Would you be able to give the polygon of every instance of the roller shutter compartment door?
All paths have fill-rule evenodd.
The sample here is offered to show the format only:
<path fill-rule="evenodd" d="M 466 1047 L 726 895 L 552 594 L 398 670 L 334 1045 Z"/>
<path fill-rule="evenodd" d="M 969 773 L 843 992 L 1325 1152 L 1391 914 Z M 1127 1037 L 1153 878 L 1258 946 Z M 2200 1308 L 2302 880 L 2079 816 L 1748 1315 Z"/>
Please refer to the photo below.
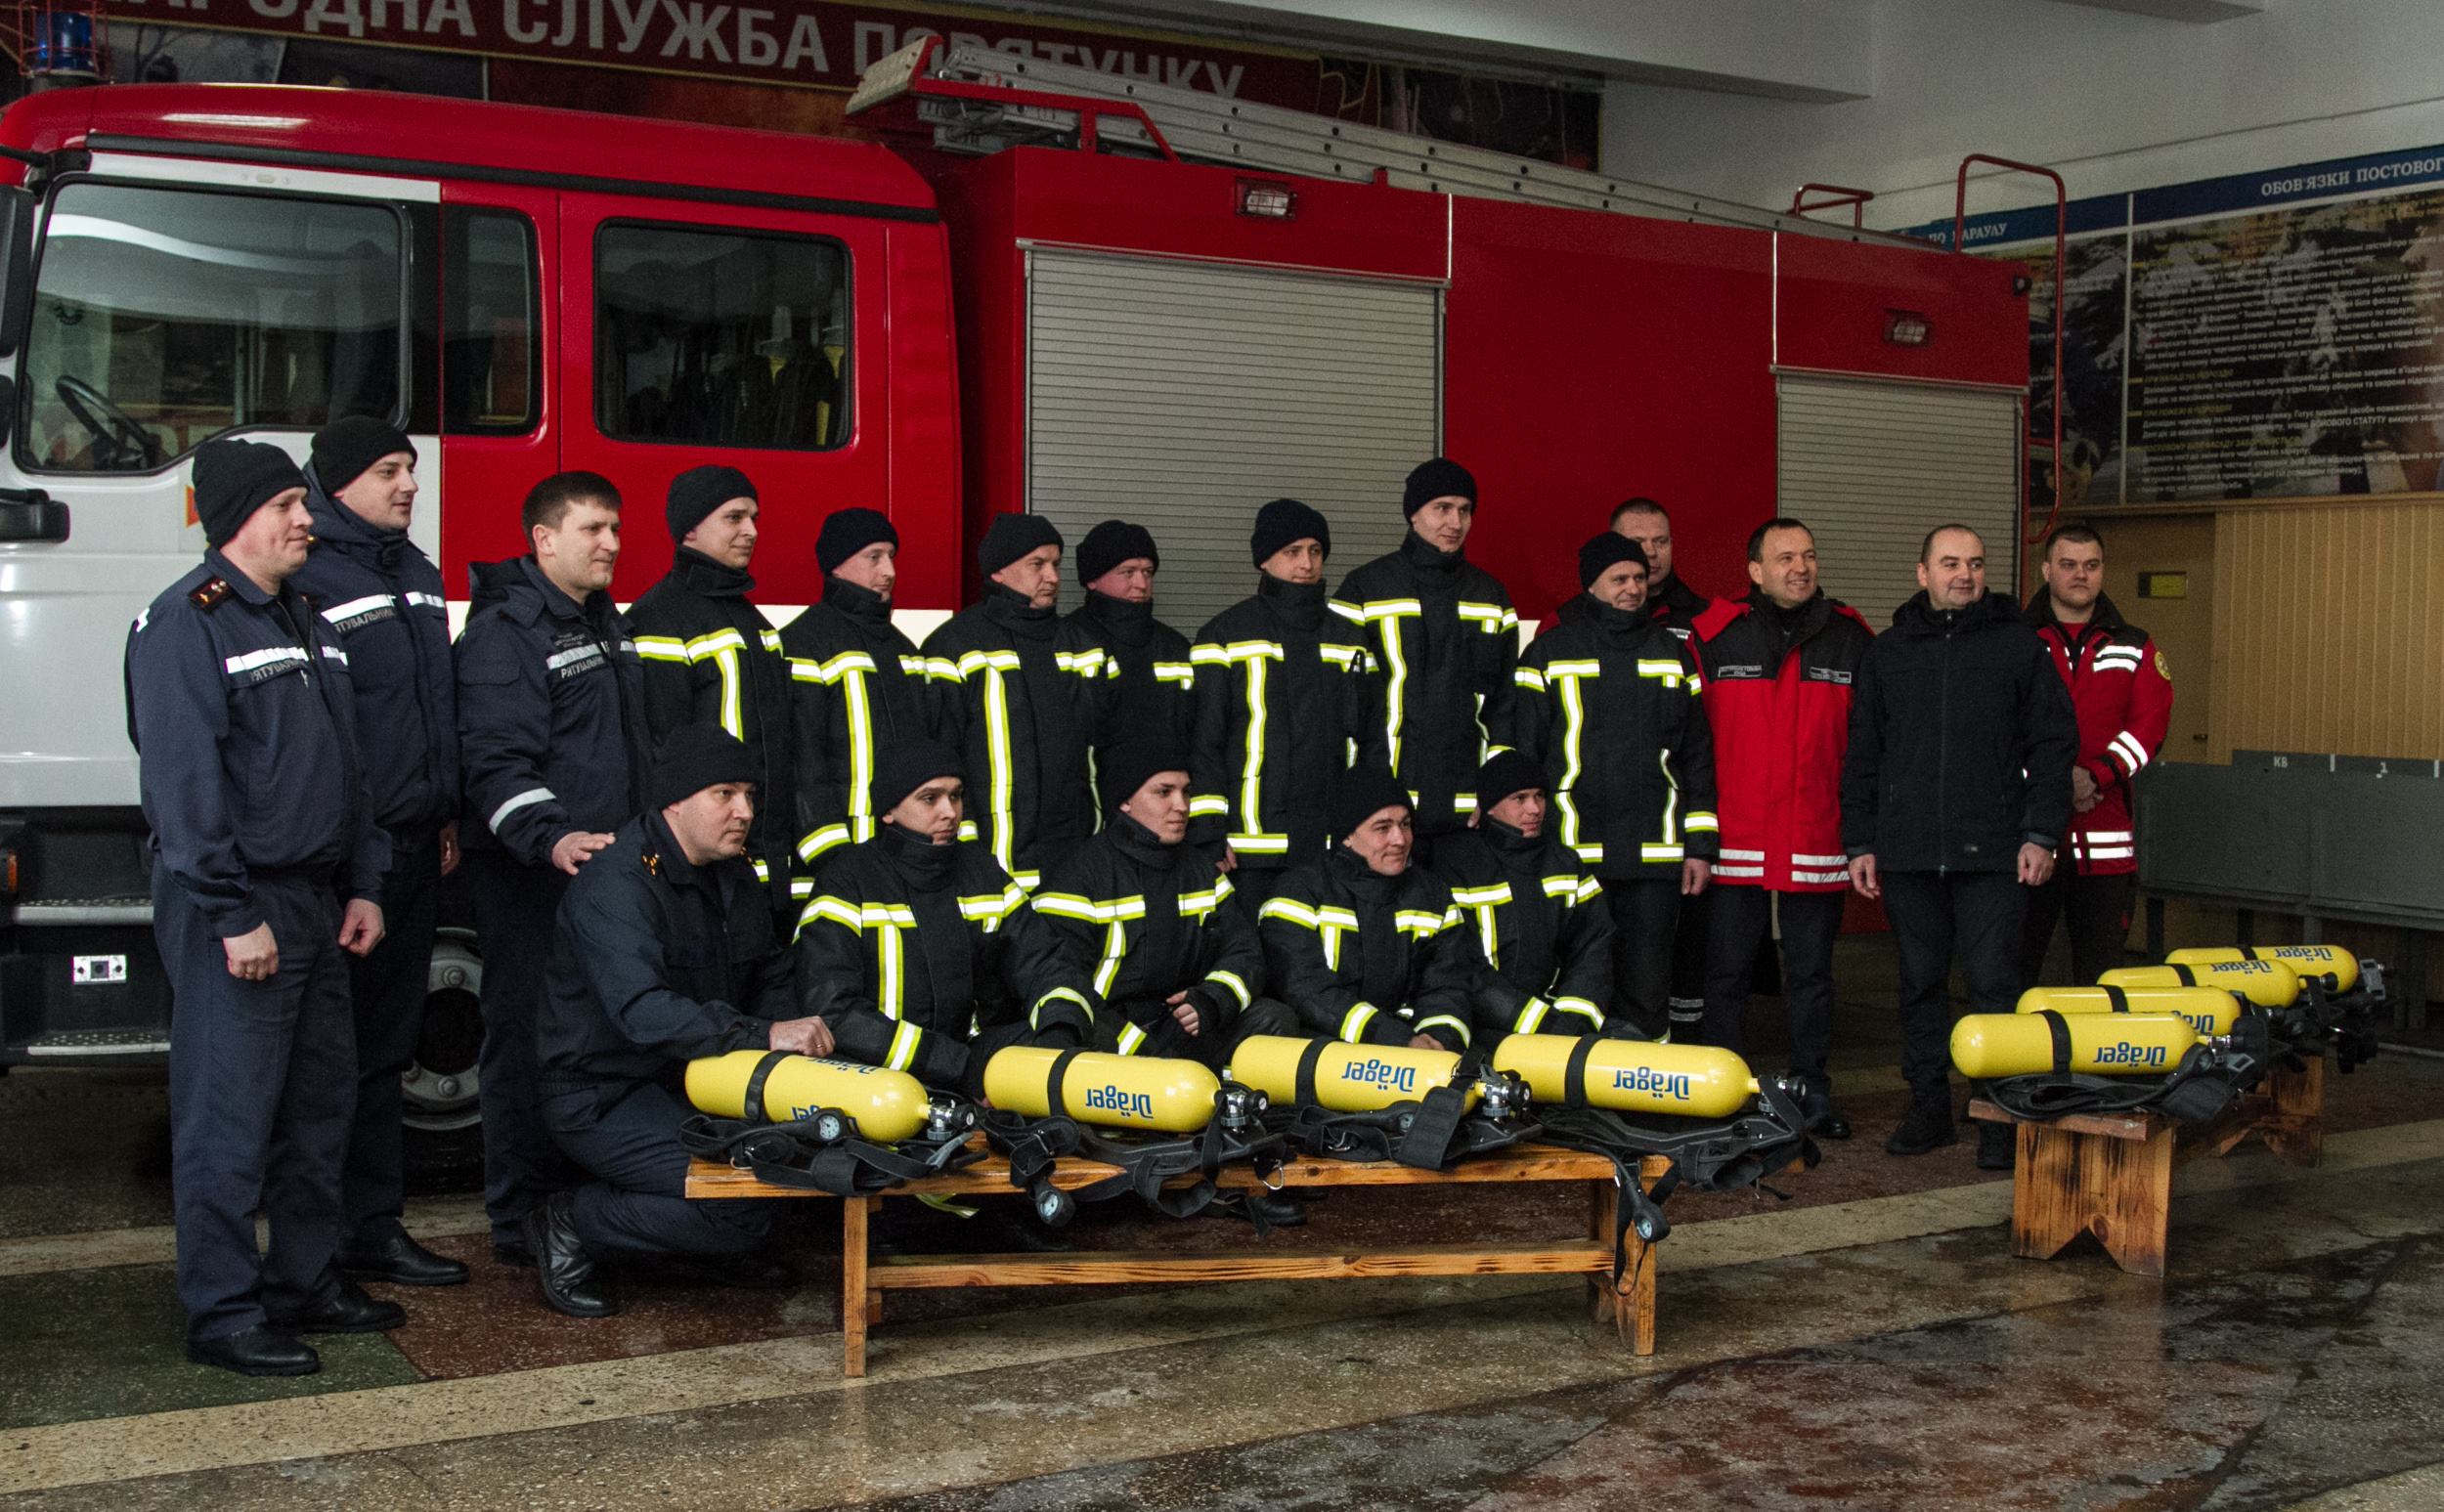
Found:
<path fill-rule="evenodd" d="M 1942 523 L 1959 522 L 1978 530 L 1986 543 L 1988 588 L 2010 594 L 2016 586 L 2019 538 L 2021 396 L 2012 392 L 1785 375 L 1778 383 L 1778 512 L 1807 521 L 1815 533 L 1823 590 L 1858 610 L 1878 631 L 1890 626 L 1893 611 L 1918 591 L 1914 568 L 1925 533 Z"/>
<path fill-rule="evenodd" d="M 1406 473 L 1439 450 L 1440 290 L 1427 285 L 1114 255 L 1035 249 L 1028 255 L 1028 508 L 1057 524 L 1073 550 L 1093 524 L 1114 517 L 1142 523 L 1155 535 L 1163 563 L 1156 585 L 1157 617 L 1190 634 L 1256 587 L 1247 540 L 1258 507 L 1278 496 L 1303 499 L 1331 520 L 1333 541 L 1327 582 L 1397 546 L 1407 527 L 1398 507 Z M 1065 584 L 1065 609 L 1082 597 L 1073 576 Z"/>

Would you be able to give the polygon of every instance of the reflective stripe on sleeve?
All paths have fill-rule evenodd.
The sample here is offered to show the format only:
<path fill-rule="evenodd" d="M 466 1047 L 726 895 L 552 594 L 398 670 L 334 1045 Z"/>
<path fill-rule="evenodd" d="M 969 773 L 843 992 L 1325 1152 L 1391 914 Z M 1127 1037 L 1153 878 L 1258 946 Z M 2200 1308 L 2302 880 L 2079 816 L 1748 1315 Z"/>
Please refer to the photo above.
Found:
<path fill-rule="evenodd" d="M 520 808 L 544 801 L 556 801 L 556 794 L 547 788 L 539 787 L 517 794 L 501 804 L 490 816 L 487 823 L 497 834 L 502 821 L 507 816 Z"/>

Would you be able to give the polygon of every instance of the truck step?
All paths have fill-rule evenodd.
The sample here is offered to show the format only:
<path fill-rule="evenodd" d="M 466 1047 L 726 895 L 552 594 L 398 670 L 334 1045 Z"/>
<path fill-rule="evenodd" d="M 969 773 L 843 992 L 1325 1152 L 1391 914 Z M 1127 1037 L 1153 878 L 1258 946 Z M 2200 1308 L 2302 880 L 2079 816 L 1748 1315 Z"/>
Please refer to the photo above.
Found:
<path fill-rule="evenodd" d="M 138 896 L 80 899 L 48 899 L 18 903 L 13 912 L 14 922 L 22 928 L 150 927 L 153 921 L 151 898 Z"/>
<path fill-rule="evenodd" d="M 17 1049 L 27 1058 L 77 1058 L 127 1055 L 162 1055 L 171 1049 L 166 1025 L 76 1030 L 62 1030 L 44 1034 Z"/>

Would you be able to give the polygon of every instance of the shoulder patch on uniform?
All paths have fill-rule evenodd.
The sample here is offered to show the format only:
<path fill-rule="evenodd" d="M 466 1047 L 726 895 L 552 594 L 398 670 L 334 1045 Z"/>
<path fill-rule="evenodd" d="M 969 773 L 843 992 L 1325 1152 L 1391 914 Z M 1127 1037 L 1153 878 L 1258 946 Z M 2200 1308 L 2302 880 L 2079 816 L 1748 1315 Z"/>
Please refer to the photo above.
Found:
<path fill-rule="evenodd" d="M 2160 647 L 2155 652 L 2154 661 L 2156 670 L 2160 677 L 2168 681 L 2170 677 L 2167 660 Z"/>
<path fill-rule="evenodd" d="M 234 590 L 223 578 L 214 577 L 191 592 L 189 596 L 190 602 L 202 611 L 208 613 L 214 611 L 233 594 Z"/>

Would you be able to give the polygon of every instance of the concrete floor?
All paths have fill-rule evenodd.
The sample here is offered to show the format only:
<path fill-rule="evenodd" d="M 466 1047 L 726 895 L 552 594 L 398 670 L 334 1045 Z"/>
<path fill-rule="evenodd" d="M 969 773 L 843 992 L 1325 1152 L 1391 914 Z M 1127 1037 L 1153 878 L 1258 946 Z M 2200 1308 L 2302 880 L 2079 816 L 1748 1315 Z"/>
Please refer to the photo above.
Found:
<path fill-rule="evenodd" d="M 546 1312 L 527 1274 L 493 1264 L 472 1197 L 418 1197 L 411 1227 L 477 1270 L 467 1288 L 395 1292 L 412 1320 L 390 1336 L 321 1340 L 327 1370 L 303 1381 L 249 1381 L 184 1363 L 171 1278 L 161 1078 L 20 1072 L 0 1080 L 0 1508 L 805 1508 L 854 1503 L 922 1509 L 1183 1508 L 2308 1508 L 2369 1512 L 2444 1506 L 2444 1060 L 2395 1057 L 2330 1083 L 2328 1160 L 2304 1173 L 2251 1148 L 2179 1173 L 2168 1278 L 2128 1277 L 2094 1251 L 2039 1265 L 2009 1256 L 2009 1184 L 1974 1170 L 1968 1145 L 1901 1162 L 1880 1148 L 1901 1108 L 1882 941 L 1846 941 L 1838 1091 L 1860 1135 L 1768 1194 L 1672 1198 L 1677 1232 L 1660 1248 L 1660 1353 L 1640 1361 L 1586 1321 L 1581 1282 L 1535 1276 L 893 1294 L 863 1382 L 839 1378 L 837 1203 L 795 1205 L 787 1234 L 808 1282 L 793 1296 L 702 1290 L 632 1277 L 622 1317 L 589 1324 Z M 1309 1227 L 1267 1241 L 1352 1249 L 1377 1239 L 1567 1233 L 1583 1219 L 1578 1192 L 1335 1191 Z M 1165 1222 L 1115 1203 L 1080 1226 L 1081 1247 L 1224 1247 L 1245 1241 L 1229 1224 Z M 1768 999 L 1752 1046 L 1761 1068 L 1776 1062 Z"/>

